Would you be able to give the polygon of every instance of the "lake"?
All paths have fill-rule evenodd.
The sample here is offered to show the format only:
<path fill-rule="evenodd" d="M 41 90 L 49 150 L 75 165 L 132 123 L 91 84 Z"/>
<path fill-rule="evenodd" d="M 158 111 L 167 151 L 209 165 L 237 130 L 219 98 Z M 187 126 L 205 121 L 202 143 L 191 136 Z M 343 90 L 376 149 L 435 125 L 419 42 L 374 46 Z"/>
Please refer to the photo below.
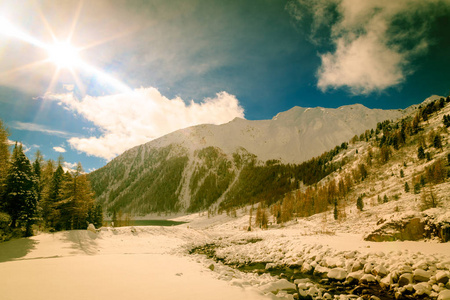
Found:
<path fill-rule="evenodd" d="M 185 223 L 187 222 L 183 222 L 168 220 L 130 220 L 126 226 L 173 226 L 180 225 Z M 108 226 L 112 225 L 111 224 L 111 221 L 107 221 Z"/>

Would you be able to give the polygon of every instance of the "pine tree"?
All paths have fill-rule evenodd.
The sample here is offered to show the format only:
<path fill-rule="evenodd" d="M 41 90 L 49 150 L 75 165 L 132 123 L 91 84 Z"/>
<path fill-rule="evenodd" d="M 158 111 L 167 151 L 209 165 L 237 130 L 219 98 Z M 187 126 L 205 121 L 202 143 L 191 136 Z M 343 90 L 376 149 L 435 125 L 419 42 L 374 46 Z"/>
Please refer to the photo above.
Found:
<path fill-rule="evenodd" d="M 407 194 L 410 190 L 410 188 L 407 182 L 405 182 L 404 189 Z"/>
<path fill-rule="evenodd" d="M 334 206 L 333 215 L 335 220 L 337 220 L 339 216 L 339 214 L 337 205 L 337 201 L 335 198 L 334 202 Z"/>
<path fill-rule="evenodd" d="M 422 146 L 419 146 L 418 151 L 418 159 L 420 159 L 421 160 L 425 158 L 425 154 L 424 149 Z"/>
<path fill-rule="evenodd" d="M 5 181 L 7 174 L 9 163 L 10 154 L 8 146 L 8 140 L 9 134 L 6 128 L 4 128 L 3 123 L 0 119 L 0 200 L 4 192 L 5 186 Z M 1 200 L 0 202 L 0 210 L 2 205 Z"/>
<path fill-rule="evenodd" d="M 433 145 L 436 149 L 442 149 L 442 142 L 441 138 L 439 134 L 436 134 L 434 138 Z"/>
<path fill-rule="evenodd" d="M 12 228 L 16 227 L 18 221 L 24 225 L 26 229 L 26 235 L 28 236 L 32 235 L 32 224 L 34 223 L 37 203 L 37 197 L 35 187 L 35 179 L 30 162 L 23 152 L 22 145 L 15 144 L 12 157 L 6 180 L 5 195 L 5 211 L 11 216 L 12 224 Z"/>
<path fill-rule="evenodd" d="M 359 209 L 361 211 L 363 211 L 364 205 L 363 199 L 361 195 L 357 198 L 357 200 L 356 205 L 358 210 Z"/>

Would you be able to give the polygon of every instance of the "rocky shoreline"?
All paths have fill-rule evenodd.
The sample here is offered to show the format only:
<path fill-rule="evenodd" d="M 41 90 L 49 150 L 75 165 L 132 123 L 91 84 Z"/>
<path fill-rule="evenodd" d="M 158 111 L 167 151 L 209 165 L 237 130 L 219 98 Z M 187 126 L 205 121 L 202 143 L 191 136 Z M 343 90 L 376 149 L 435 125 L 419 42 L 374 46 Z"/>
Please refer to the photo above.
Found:
<path fill-rule="evenodd" d="M 260 274 L 268 274 L 280 278 L 276 285 L 262 287 L 263 291 L 272 293 L 288 299 L 375 299 L 436 299 L 441 300 L 450 299 L 450 261 L 443 257 L 405 251 L 376 252 L 362 253 L 358 251 L 337 251 L 320 245 L 304 245 L 294 256 L 292 251 L 282 245 L 274 252 L 273 246 L 267 253 L 277 253 L 268 259 L 264 256 L 266 244 L 262 239 L 249 239 L 238 241 L 221 241 L 194 247 L 190 250 L 191 254 L 203 254 L 209 258 L 244 272 L 250 272 Z"/>

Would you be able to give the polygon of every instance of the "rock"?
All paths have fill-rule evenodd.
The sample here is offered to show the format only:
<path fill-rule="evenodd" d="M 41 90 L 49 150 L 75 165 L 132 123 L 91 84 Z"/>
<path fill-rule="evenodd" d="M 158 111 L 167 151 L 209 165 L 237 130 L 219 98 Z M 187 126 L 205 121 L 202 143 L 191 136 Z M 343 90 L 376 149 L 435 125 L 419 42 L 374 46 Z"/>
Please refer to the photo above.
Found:
<path fill-rule="evenodd" d="M 308 263 L 306 262 L 302 265 L 301 272 L 306 274 L 307 273 L 311 273 L 313 269 L 313 267 Z"/>
<path fill-rule="evenodd" d="M 318 265 L 314 270 L 313 274 L 317 276 L 321 276 L 322 277 L 326 275 L 330 270 L 329 268 Z"/>
<path fill-rule="evenodd" d="M 421 296 L 427 294 L 425 295 L 430 295 L 431 293 L 431 288 L 427 283 L 423 282 L 416 284 L 413 287 L 415 291 L 416 295 Z"/>
<path fill-rule="evenodd" d="M 274 269 L 277 265 L 274 263 L 268 263 L 265 265 L 265 269 L 267 270 Z"/>
<path fill-rule="evenodd" d="M 335 268 L 337 263 L 338 263 L 338 258 L 333 257 L 329 257 L 324 260 L 324 262 L 325 266 L 329 268 Z"/>
<path fill-rule="evenodd" d="M 367 274 L 373 273 L 372 272 L 373 267 L 374 269 L 374 264 L 369 262 L 370 263 L 366 263 L 364 266 L 364 272 Z"/>
<path fill-rule="evenodd" d="M 438 300 L 450 300 L 450 290 L 443 290 L 439 293 Z"/>
<path fill-rule="evenodd" d="M 376 277 L 371 274 L 365 274 L 361 277 L 360 282 L 365 283 L 373 283 L 377 282 Z"/>
<path fill-rule="evenodd" d="M 399 277 L 398 284 L 400 286 L 405 286 L 412 283 L 413 281 L 413 275 L 410 273 L 404 273 Z"/>
<path fill-rule="evenodd" d="M 327 275 L 328 278 L 333 279 L 340 281 L 345 280 L 347 276 L 347 271 L 341 268 L 334 268 L 329 271 Z"/>
<path fill-rule="evenodd" d="M 374 268 L 373 268 L 372 272 L 374 275 L 378 275 L 382 278 L 386 276 L 389 272 L 388 271 L 384 265 L 378 265 Z"/>
<path fill-rule="evenodd" d="M 412 273 L 413 271 L 411 267 L 407 265 L 402 265 L 404 266 L 401 266 L 398 270 L 400 274 L 408 273 Z"/>
<path fill-rule="evenodd" d="M 351 273 L 347 275 L 346 281 L 350 284 L 357 282 L 361 281 L 359 280 L 364 276 L 363 271 L 358 271 L 356 272 L 351 272 Z"/>
<path fill-rule="evenodd" d="M 431 274 L 431 273 L 422 269 L 415 269 L 413 275 L 413 279 L 418 282 L 428 282 L 430 278 Z"/>
<path fill-rule="evenodd" d="M 387 276 L 382 279 L 381 278 L 380 285 L 385 288 L 389 288 L 393 283 L 392 277 L 391 274 L 388 274 Z"/>
<path fill-rule="evenodd" d="M 307 292 L 308 295 L 312 297 L 318 294 L 319 292 L 319 291 L 316 287 L 312 286 L 314 287 L 310 287 Z"/>
<path fill-rule="evenodd" d="M 357 252 L 355 251 L 350 251 L 352 252 L 348 252 L 343 256 L 347 259 L 351 259 L 355 257 Z"/>
<path fill-rule="evenodd" d="M 332 296 L 328 293 L 324 293 L 322 297 L 324 300 L 331 300 L 332 298 Z"/>
<path fill-rule="evenodd" d="M 309 282 L 310 282 L 312 281 L 308 278 L 303 278 L 301 279 L 296 279 L 294 282 L 294 284 L 299 284 L 303 283 L 305 284 Z"/>
<path fill-rule="evenodd" d="M 449 281 L 449 277 L 447 273 L 444 271 L 438 271 L 436 274 L 436 282 L 439 283 L 445 284 Z"/>
<path fill-rule="evenodd" d="M 352 266 L 351 271 L 351 272 L 355 272 L 363 269 L 364 265 L 359 261 L 355 261 Z"/>
<path fill-rule="evenodd" d="M 96 229 L 95 226 L 91 223 L 90 223 L 87 228 L 87 230 L 91 232 L 96 233 Z"/>
<path fill-rule="evenodd" d="M 290 282 L 285 279 L 280 279 L 280 280 L 266 284 L 260 287 L 260 289 L 264 292 L 273 292 L 281 290 L 286 290 L 291 289 L 295 290 L 296 288 L 295 284 L 294 284 Z"/>
<path fill-rule="evenodd" d="M 370 300 L 382 300 L 378 297 L 373 295 L 370 297 Z"/>

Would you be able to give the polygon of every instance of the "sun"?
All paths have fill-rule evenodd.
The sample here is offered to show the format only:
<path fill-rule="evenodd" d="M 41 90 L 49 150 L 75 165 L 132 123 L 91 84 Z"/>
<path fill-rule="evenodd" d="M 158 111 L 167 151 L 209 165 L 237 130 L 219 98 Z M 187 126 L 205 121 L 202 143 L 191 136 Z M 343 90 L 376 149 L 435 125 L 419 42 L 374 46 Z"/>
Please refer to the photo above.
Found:
<path fill-rule="evenodd" d="M 49 60 L 54 63 L 57 67 L 61 69 L 65 68 L 67 69 L 71 69 L 75 68 L 81 64 L 81 59 L 78 49 L 73 46 L 67 42 L 57 42 L 52 45 L 47 47 L 48 57 Z"/>

